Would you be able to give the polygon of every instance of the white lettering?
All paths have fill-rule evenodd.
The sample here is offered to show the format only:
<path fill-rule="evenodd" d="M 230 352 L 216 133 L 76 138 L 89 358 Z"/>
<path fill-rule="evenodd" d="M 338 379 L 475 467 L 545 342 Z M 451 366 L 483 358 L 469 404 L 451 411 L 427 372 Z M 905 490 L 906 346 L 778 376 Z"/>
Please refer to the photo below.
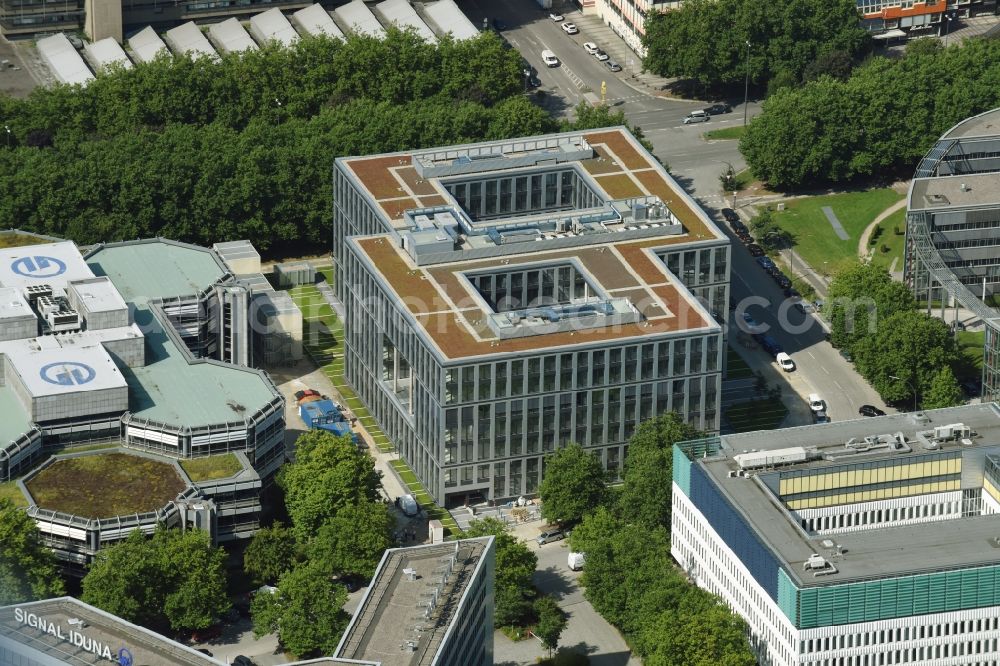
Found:
<path fill-rule="evenodd" d="M 62 626 L 21 608 L 15 608 L 14 617 L 17 622 L 25 624 L 42 632 L 69 643 L 87 652 L 91 652 L 98 657 L 116 663 L 118 661 L 113 654 L 110 646 L 102 643 L 78 631 L 68 629 L 68 633 L 64 633 Z"/>
<path fill-rule="evenodd" d="M 19 608 L 15 608 L 15 620 L 18 622 L 23 624 L 25 621 L 25 615 L 23 610 Z"/>
<path fill-rule="evenodd" d="M 113 660 L 113 658 L 110 650 L 108 646 L 106 645 L 104 646 L 103 647 L 103 651 L 102 655 L 105 659 L 109 660 Z"/>

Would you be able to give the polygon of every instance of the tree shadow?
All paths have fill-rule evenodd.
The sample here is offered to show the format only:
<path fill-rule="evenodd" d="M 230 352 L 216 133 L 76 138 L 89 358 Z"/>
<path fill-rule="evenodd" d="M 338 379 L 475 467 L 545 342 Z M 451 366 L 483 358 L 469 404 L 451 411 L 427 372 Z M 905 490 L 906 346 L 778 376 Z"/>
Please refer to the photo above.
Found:
<path fill-rule="evenodd" d="M 533 582 L 541 591 L 554 597 L 558 600 L 563 600 L 567 595 L 580 591 L 573 581 L 569 579 L 564 570 L 556 566 L 551 566 L 545 569 L 540 569 L 536 570 L 533 576 Z"/>

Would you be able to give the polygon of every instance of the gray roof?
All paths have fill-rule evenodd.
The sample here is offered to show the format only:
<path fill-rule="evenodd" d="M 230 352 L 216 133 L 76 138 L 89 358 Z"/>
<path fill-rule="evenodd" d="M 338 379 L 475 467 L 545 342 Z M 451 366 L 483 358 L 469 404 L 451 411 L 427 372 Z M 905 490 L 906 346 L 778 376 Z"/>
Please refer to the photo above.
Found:
<path fill-rule="evenodd" d="M 217 59 L 218 55 L 198 26 L 190 21 L 167 31 L 164 35 L 164 39 L 176 56 L 189 55 L 193 58 L 207 57 Z"/>
<path fill-rule="evenodd" d="M 250 20 L 250 32 L 262 45 L 269 41 L 274 41 L 286 47 L 294 44 L 298 39 L 298 35 L 287 19 L 278 8 L 273 8 L 259 14 L 254 15 Z"/>
<path fill-rule="evenodd" d="M 962 121 L 949 130 L 941 139 L 958 139 L 988 136 L 1000 136 L 1000 109 L 994 109 Z"/>
<path fill-rule="evenodd" d="M 89 313 L 100 312 L 119 311 L 127 308 L 126 303 L 112 281 L 106 275 L 87 279 L 72 281 L 69 286 L 79 297 Z"/>
<path fill-rule="evenodd" d="M 438 41 L 432 31 L 416 12 L 408 0 L 384 0 L 376 5 L 376 9 L 381 15 L 387 24 L 395 24 L 399 29 L 404 30 L 408 28 L 413 28 L 419 36 L 432 43 Z"/>
<path fill-rule="evenodd" d="M 294 12 L 290 21 L 299 29 L 300 33 L 305 33 L 315 36 L 326 36 L 343 39 L 344 35 L 323 6 L 317 3 Z"/>
<path fill-rule="evenodd" d="M 60 242 L 0 249 L 0 286 L 23 288 L 34 285 L 50 285 L 57 291 L 62 291 L 68 281 L 95 277 L 92 270 L 83 259 L 76 245 L 69 240 Z"/>
<path fill-rule="evenodd" d="M 1000 176 L 996 173 L 941 176 L 913 179 L 909 202 L 909 211 L 925 210 L 931 211 L 961 208 L 1000 205 Z"/>
<path fill-rule="evenodd" d="M 128 39 L 129 46 L 137 60 L 141 62 L 151 62 L 162 54 L 170 54 L 165 43 L 151 26 L 146 27 Z"/>
<path fill-rule="evenodd" d="M 39 54 L 49 67 L 55 76 L 63 83 L 85 85 L 95 77 L 83 59 L 62 32 L 54 35 L 37 40 L 36 44 Z"/>
<path fill-rule="evenodd" d="M 818 469 L 835 464 L 879 460 L 929 453 L 916 442 L 915 433 L 946 424 L 963 423 L 979 434 L 970 447 L 954 442 L 941 444 L 940 451 L 986 451 L 1000 454 L 1000 408 L 994 403 L 920 412 L 916 414 L 902 414 L 817 425 L 723 436 L 721 441 L 723 448 L 719 455 L 697 461 L 748 524 L 777 556 L 800 587 L 831 585 L 852 581 L 994 564 L 1000 552 L 989 538 L 1000 533 L 1000 515 L 973 517 L 825 535 L 807 535 L 761 480 L 768 472 L 752 473 L 749 478 L 731 477 L 730 473 L 741 469 L 732 456 L 748 450 L 769 450 L 800 447 L 843 453 L 847 439 L 902 432 L 911 444 L 913 453 L 856 454 L 836 461 L 820 460 L 785 466 L 780 470 Z M 838 573 L 816 578 L 803 571 L 803 563 L 815 552 L 831 559 L 830 551 L 821 545 L 827 538 L 842 546 L 844 555 L 831 557 Z"/>
<path fill-rule="evenodd" d="M 258 46 L 236 18 L 232 17 L 224 21 L 210 25 L 209 34 L 216 46 L 224 53 L 236 53 L 236 52 L 257 50 Z"/>
<path fill-rule="evenodd" d="M 133 64 L 117 41 L 111 36 L 94 43 L 87 43 L 84 48 L 87 55 L 98 72 L 110 66 L 119 65 L 126 69 L 131 69 Z"/>
<path fill-rule="evenodd" d="M 382 38 L 387 34 L 379 21 L 362 0 L 352 0 L 352 1 L 335 9 L 335 13 L 342 26 L 355 33 Z"/>
<path fill-rule="evenodd" d="M 86 262 L 96 274 L 108 276 L 126 301 L 143 303 L 153 299 L 164 299 L 195 295 L 227 275 L 227 267 L 212 250 L 167 240 L 153 239 L 141 241 L 132 241 L 98 246 L 87 255 Z"/>
<path fill-rule="evenodd" d="M 436 2 L 424 4 L 424 13 L 439 27 L 439 34 L 451 33 L 454 38 L 459 40 L 475 38 L 480 34 L 476 26 L 472 23 L 452 0 L 436 0 Z"/>

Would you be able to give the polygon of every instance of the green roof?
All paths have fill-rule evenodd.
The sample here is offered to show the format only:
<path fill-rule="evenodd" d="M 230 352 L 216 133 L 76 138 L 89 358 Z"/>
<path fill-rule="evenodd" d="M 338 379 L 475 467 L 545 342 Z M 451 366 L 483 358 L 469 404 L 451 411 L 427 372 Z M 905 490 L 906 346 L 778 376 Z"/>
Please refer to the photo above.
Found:
<path fill-rule="evenodd" d="M 163 423 L 194 428 L 205 425 L 242 420 L 268 404 L 276 395 L 269 381 L 255 370 L 211 361 L 190 361 L 183 351 L 177 348 L 148 307 L 140 305 L 135 308 L 135 322 L 145 333 L 147 366 L 132 368 L 121 366 L 121 371 L 129 386 L 129 410 L 137 417 Z"/>
<path fill-rule="evenodd" d="M 86 257 L 86 261 L 95 274 L 108 276 L 127 302 L 145 302 L 151 299 L 163 299 L 197 294 L 225 275 L 226 270 L 212 250 L 165 240 L 152 240 L 106 245 L 98 248 Z"/>
<path fill-rule="evenodd" d="M 9 384 L 0 386 L 0 448 L 2 448 L 29 430 L 32 422 L 28 413 L 13 391 Z"/>

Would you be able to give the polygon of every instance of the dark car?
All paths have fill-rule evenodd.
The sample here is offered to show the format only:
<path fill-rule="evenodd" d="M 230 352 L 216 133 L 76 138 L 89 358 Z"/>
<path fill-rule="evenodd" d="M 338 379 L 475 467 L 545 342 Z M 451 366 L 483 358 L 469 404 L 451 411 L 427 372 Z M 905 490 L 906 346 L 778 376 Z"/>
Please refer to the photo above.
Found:
<path fill-rule="evenodd" d="M 530 88 L 538 88 L 542 86 L 542 82 L 540 80 L 537 76 L 533 74 L 529 74 L 526 78 L 527 84 Z"/>
<path fill-rule="evenodd" d="M 231 662 L 232 666 L 257 666 L 251 659 L 247 657 L 242 655 L 238 655 Z"/>
<path fill-rule="evenodd" d="M 618 63 L 613 60 L 608 60 L 604 61 L 605 66 L 612 72 L 618 72 L 622 71 L 622 67 Z"/>
<path fill-rule="evenodd" d="M 755 243 L 755 239 L 748 233 L 741 233 L 736 234 L 739 240 L 746 245 L 753 244 Z"/>
<path fill-rule="evenodd" d="M 764 257 L 764 250 L 759 245 L 755 244 L 749 244 L 746 246 L 752 257 Z"/>
<path fill-rule="evenodd" d="M 776 356 L 780 353 L 784 351 L 782 346 L 772 337 L 766 334 L 755 334 L 753 337 L 761 346 L 764 350 L 772 356 Z"/>
<path fill-rule="evenodd" d="M 723 208 L 721 211 L 722 216 L 727 222 L 731 223 L 736 222 L 741 220 L 738 215 L 732 208 Z"/>
<path fill-rule="evenodd" d="M 717 115 L 726 113 L 730 113 L 732 110 L 732 106 L 727 103 L 720 103 L 707 107 L 705 110 L 711 115 Z"/>
<path fill-rule="evenodd" d="M 778 286 L 784 289 L 790 288 L 792 283 L 790 279 L 784 276 L 780 276 L 775 278 L 776 282 Z"/>
<path fill-rule="evenodd" d="M 887 414 L 880 409 L 872 405 L 865 404 L 860 407 L 858 411 L 859 415 L 867 417 L 873 417 L 884 416 Z"/>
<path fill-rule="evenodd" d="M 494 30 L 498 31 L 502 31 L 507 29 L 507 25 L 502 20 L 494 18 L 492 23 Z"/>

